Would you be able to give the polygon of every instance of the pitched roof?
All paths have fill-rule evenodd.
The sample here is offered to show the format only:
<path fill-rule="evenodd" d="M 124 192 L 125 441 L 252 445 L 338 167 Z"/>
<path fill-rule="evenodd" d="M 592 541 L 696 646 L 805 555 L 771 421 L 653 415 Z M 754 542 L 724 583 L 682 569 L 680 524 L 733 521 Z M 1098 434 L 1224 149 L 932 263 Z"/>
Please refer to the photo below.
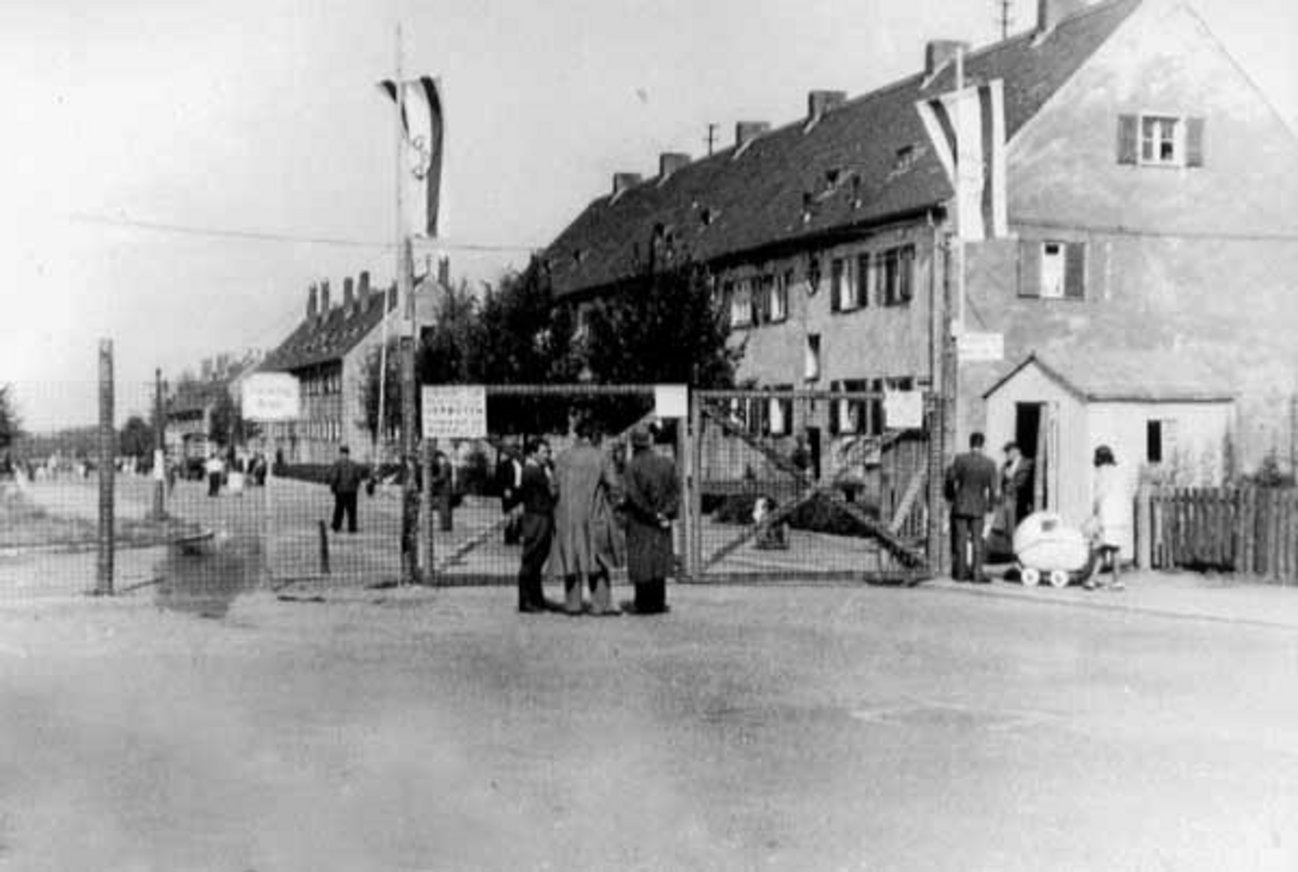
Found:
<path fill-rule="evenodd" d="M 265 358 L 260 368 L 264 371 L 288 371 L 340 359 L 365 338 L 382 319 L 384 309 L 383 302 L 390 292 L 379 287 L 369 294 L 363 306 L 358 305 L 353 310 L 341 305 L 331 307 L 324 317 L 305 318 L 286 339 Z"/>
<path fill-rule="evenodd" d="M 1184 352 L 1166 351 L 1078 350 L 1066 357 L 1057 356 L 1048 361 L 1035 351 L 983 393 L 985 399 L 1030 365 L 1035 365 L 1050 378 L 1081 399 L 1088 401 L 1167 402 L 1213 402 L 1234 400 L 1234 392 L 1230 381 L 1200 355 Z"/>
<path fill-rule="evenodd" d="M 620 193 L 593 200 L 545 252 L 555 290 L 560 295 L 597 289 L 630 277 L 645 258 L 653 238 L 668 239 L 679 257 L 705 261 L 809 239 L 936 206 L 951 198 L 951 186 L 931 146 L 914 104 L 953 88 L 954 71 L 949 64 L 930 79 L 922 72 L 854 99 L 824 114 L 809 130 L 806 117 L 760 137 L 741 149 L 731 147 L 680 168 L 665 179 L 654 177 Z M 1003 79 L 1007 136 L 1012 137 L 1132 13 L 1142 0 L 1107 0 L 1063 20 L 1044 35 L 1029 32 L 967 55 L 964 66 L 967 83 Z"/>

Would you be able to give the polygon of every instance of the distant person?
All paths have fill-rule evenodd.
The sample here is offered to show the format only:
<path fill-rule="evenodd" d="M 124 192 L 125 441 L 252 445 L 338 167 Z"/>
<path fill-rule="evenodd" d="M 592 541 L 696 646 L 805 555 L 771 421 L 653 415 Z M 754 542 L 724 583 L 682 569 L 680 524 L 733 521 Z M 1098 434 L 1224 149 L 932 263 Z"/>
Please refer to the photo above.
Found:
<path fill-rule="evenodd" d="M 358 530 L 357 519 L 357 496 L 364 477 L 364 471 L 362 467 L 351 460 L 348 446 L 344 445 L 339 448 L 339 456 L 329 471 L 328 482 L 330 489 L 334 496 L 334 509 L 331 527 L 335 533 L 341 532 L 344 515 L 346 515 L 349 533 L 355 534 Z"/>
<path fill-rule="evenodd" d="M 518 610 L 523 613 L 535 613 L 547 611 L 549 607 L 544 597 L 543 574 L 550 551 L 554 528 L 554 511 L 557 494 L 557 489 L 549 462 L 550 450 L 548 442 L 535 436 L 526 443 L 518 500 L 523 510 L 520 530 L 522 549 L 518 579 Z"/>
<path fill-rule="evenodd" d="M 1125 586 L 1120 578 L 1120 556 L 1122 547 L 1130 540 L 1133 526 L 1133 500 L 1112 450 L 1106 445 L 1099 445 L 1094 452 L 1093 463 L 1095 469 L 1092 493 L 1092 518 L 1089 522 L 1100 558 L 1100 571 L 1106 568 L 1111 572 L 1112 580 L 1108 586 L 1114 590 L 1123 590 Z M 1087 589 L 1094 589 L 1097 584 L 1092 577 L 1085 582 Z"/>
<path fill-rule="evenodd" d="M 556 458 L 555 477 L 558 496 L 555 512 L 555 536 L 550 554 L 550 571 L 564 578 L 566 614 L 575 615 L 583 613 L 583 582 L 587 583 L 591 592 L 590 613 L 596 616 L 610 616 L 622 613 L 612 603 L 611 570 L 620 565 L 620 549 L 614 521 L 614 507 L 621 498 L 621 486 L 611 458 L 598 447 L 599 436 L 587 421 L 577 425 L 575 443 Z"/>
<path fill-rule="evenodd" d="M 208 492 L 208 497 L 218 497 L 222 480 L 225 470 L 225 465 L 218 452 L 213 451 L 209 456 L 204 467 L 208 480 L 209 487 Z"/>
<path fill-rule="evenodd" d="M 630 612 L 637 615 L 658 614 L 668 611 L 666 600 L 666 578 L 675 571 L 675 561 L 672 539 L 672 523 L 680 509 L 680 491 L 675 463 L 653 451 L 653 439 L 649 430 L 638 426 L 631 434 L 633 454 L 626 467 L 624 485 L 625 493 L 624 508 L 627 520 L 627 566 L 629 579 L 635 586 L 635 599 L 626 606 Z"/>
<path fill-rule="evenodd" d="M 1032 460 L 1024 457 L 1017 442 L 1011 441 L 1004 445 L 1005 460 L 1002 466 L 1000 482 L 1002 514 L 1005 529 L 1011 537 L 1019 522 L 1033 511 L 1033 482 L 1034 472 Z"/>
<path fill-rule="evenodd" d="M 509 545 L 519 544 L 521 536 L 521 514 L 514 511 L 520 504 L 520 491 L 522 482 L 523 460 L 513 446 L 506 445 L 501 447 L 501 453 L 495 472 L 496 486 L 500 494 L 502 514 L 509 516 L 504 529 L 504 544 Z"/>
<path fill-rule="evenodd" d="M 973 432 L 969 440 L 969 451 L 957 456 L 947 475 L 947 491 L 951 496 L 954 539 L 954 580 L 987 583 L 991 580 L 983 572 L 985 518 L 996 501 L 998 472 L 994 462 L 983 454 L 985 438 L 981 432 Z"/>
<path fill-rule="evenodd" d="M 434 453 L 432 461 L 431 491 L 432 503 L 440 519 L 440 530 L 448 532 L 453 529 L 452 502 L 454 483 L 453 469 L 446 454 L 439 450 Z"/>

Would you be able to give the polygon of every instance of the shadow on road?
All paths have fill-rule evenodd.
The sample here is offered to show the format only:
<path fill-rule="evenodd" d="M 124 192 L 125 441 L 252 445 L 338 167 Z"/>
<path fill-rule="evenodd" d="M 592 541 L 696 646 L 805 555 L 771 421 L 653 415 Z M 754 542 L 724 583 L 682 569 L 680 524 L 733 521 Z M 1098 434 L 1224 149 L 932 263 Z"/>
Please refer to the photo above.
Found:
<path fill-rule="evenodd" d="M 155 601 L 159 607 L 207 618 L 219 619 L 225 616 L 236 597 L 256 588 L 262 562 L 261 540 L 251 537 L 217 538 L 199 547 L 184 547 L 173 545 L 156 569 L 160 580 Z"/>

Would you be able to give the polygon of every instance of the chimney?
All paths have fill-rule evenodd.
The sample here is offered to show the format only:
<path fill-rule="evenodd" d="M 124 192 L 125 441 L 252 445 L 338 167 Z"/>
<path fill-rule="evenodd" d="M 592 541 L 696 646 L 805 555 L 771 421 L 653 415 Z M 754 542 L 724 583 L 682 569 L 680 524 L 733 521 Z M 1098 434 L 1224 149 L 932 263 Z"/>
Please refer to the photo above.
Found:
<path fill-rule="evenodd" d="M 626 191 L 641 181 L 641 175 L 637 173 L 622 172 L 613 174 L 612 194 L 614 198 L 619 196 Z"/>
<path fill-rule="evenodd" d="M 958 51 L 962 51 L 967 54 L 970 49 L 970 44 L 964 41 L 944 39 L 929 41 L 926 46 L 925 55 L 925 74 L 930 77 L 955 57 Z"/>
<path fill-rule="evenodd" d="M 761 121 L 741 121 L 736 123 L 735 130 L 735 145 L 737 149 L 742 149 L 750 143 L 760 135 L 770 130 L 770 123 Z"/>
<path fill-rule="evenodd" d="M 343 295 L 343 304 L 345 317 L 349 317 L 353 314 L 355 301 L 354 286 L 353 278 L 349 276 L 344 278 Z"/>
<path fill-rule="evenodd" d="M 370 277 L 368 271 L 363 271 L 359 273 L 358 284 L 358 304 L 361 311 L 367 311 L 370 297 Z"/>
<path fill-rule="evenodd" d="M 438 284 L 445 288 L 450 288 L 450 272 L 449 257 L 444 256 L 438 259 Z"/>
<path fill-rule="evenodd" d="M 314 283 L 309 286 L 308 300 L 306 314 L 308 320 L 314 320 L 318 313 L 318 292 L 317 287 Z"/>
<path fill-rule="evenodd" d="M 1090 4 L 1085 0 L 1038 0 L 1038 12 L 1037 33 L 1044 33 L 1050 31 L 1063 20 L 1085 9 Z"/>
<path fill-rule="evenodd" d="M 672 152 L 660 153 L 659 176 L 660 180 L 664 180 L 690 162 L 690 156 L 686 153 Z"/>
<path fill-rule="evenodd" d="M 808 92 L 808 120 L 817 121 L 826 113 L 840 106 L 846 99 L 846 93 L 842 91 L 815 90 Z"/>
<path fill-rule="evenodd" d="M 319 314 L 322 320 L 328 317 L 330 309 L 330 289 L 328 280 L 323 280 L 320 286 L 320 309 Z"/>

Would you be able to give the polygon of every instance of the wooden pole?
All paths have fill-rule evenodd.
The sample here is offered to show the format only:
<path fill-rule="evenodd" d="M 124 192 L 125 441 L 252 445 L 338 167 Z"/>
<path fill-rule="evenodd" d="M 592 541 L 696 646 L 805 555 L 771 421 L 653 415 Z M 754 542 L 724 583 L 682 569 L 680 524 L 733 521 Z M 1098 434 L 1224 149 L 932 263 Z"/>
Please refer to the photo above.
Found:
<path fill-rule="evenodd" d="M 161 521 L 166 517 L 165 500 L 165 482 L 166 478 L 165 461 L 165 420 L 162 372 L 159 367 L 155 371 L 155 393 L 154 428 L 155 440 L 153 470 L 154 486 L 152 515 L 155 521 Z"/>
<path fill-rule="evenodd" d="M 437 528 L 437 513 L 433 497 L 434 465 L 437 446 L 435 439 L 425 439 L 423 443 L 422 461 L 423 477 L 423 487 L 421 488 L 420 513 L 423 520 L 423 535 L 420 540 L 419 557 L 419 579 L 426 584 L 432 583 L 435 563 L 435 532 Z"/>
<path fill-rule="evenodd" d="M 115 455 L 113 349 L 111 340 L 102 338 L 99 349 L 99 420 L 98 437 L 99 489 L 98 512 L 98 553 L 95 595 L 113 595 L 114 555 L 114 465 Z"/>

